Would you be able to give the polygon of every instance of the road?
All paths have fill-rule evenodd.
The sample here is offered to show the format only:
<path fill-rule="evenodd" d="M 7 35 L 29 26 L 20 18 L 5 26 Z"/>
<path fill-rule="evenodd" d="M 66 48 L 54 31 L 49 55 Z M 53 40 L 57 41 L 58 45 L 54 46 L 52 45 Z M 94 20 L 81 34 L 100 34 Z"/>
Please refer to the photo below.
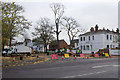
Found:
<path fill-rule="evenodd" d="M 118 78 L 118 66 L 119 68 L 118 62 L 118 58 L 98 58 L 88 59 L 84 59 L 78 58 L 80 59 L 75 60 L 71 58 L 72 59 L 60 60 L 56 60 L 44 62 L 42 63 L 29 65 L 25 66 L 13 67 L 3 68 L 3 78 Z"/>

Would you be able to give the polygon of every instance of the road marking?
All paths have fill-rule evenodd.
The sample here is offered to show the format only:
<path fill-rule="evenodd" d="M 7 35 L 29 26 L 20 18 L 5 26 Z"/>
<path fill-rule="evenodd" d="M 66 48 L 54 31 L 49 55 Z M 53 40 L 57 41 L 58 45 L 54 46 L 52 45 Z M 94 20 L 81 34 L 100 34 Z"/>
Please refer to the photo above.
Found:
<path fill-rule="evenodd" d="M 90 73 L 79 75 L 72 76 L 62 77 L 65 78 L 72 78 L 82 76 L 94 74 L 98 74 L 106 72 L 107 71 L 102 71 L 98 72 Z"/>
<path fill-rule="evenodd" d="M 91 68 L 99 68 L 109 66 L 113 66 L 111 65 L 103 65 L 101 66 L 94 66 Z"/>
<path fill-rule="evenodd" d="M 64 66 L 52 68 L 47 68 L 39 69 L 35 69 L 35 71 L 41 70 L 45 70 L 54 69 L 66 68 L 79 67 L 81 66 L 79 65 L 75 66 Z"/>
<path fill-rule="evenodd" d="M 94 66 L 91 68 L 99 68 L 111 66 L 116 67 L 120 66 L 120 65 L 104 65 L 100 66 Z"/>

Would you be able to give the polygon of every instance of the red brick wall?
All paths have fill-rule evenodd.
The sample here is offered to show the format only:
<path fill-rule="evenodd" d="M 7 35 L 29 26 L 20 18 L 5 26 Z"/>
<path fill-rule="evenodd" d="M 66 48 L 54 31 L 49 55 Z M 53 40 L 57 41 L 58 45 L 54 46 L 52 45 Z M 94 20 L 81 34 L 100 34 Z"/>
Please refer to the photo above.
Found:
<path fill-rule="evenodd" d="M 67 47 L 68 49 L 68 45 L 64 40 L 62 41 L 61 41 L 59 45 L 61 47 L 59 48 L 63 48 Z"/>

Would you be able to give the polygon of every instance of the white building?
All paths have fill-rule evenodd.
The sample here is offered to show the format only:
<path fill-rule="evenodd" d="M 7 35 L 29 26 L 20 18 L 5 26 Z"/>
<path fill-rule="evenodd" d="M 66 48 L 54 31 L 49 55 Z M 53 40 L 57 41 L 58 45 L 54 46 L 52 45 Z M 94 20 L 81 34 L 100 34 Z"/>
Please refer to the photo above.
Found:
<path fill-rule="evenodd" d="M 109 29 L 105 30 L 103 27 L 102 31 L 100 28 L 99 30 L 97 24 L 95 27 L 95 31 L 93 27 L 91 27 L 90 32 L 89 32 L 82 34 L 79 35 L 79 49 L 82 49 L 83 53 L 87 54 L 92 52 L 92 51 L 96 52 L 100 50 L 98 49 L 110 48 L 114 48 L 118 47 L 118 39 L 119 29 L 116 30 L 116 32 L 108 30 Z"/>

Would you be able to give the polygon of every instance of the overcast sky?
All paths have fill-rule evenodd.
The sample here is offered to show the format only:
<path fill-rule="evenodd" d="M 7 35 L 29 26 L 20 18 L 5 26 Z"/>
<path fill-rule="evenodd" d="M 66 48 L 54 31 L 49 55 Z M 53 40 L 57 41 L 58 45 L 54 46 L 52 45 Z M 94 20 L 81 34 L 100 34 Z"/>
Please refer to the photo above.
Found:
<path fill-rule="evenodd" d="M 63 16 L 66 16 L 75 18 L 83 29 L 84 27 L 88 32 L 90 28 L 95 26 L 97 23 L 99 27 L 101 30 L 104 26 L 106 28 L 104 29 L 116 30 L 116 29 L 118 26 L 118 1 L 120 0 L 83 0 L 85 1 L 81 0 L 1 0 L 3 1 L 10 2 L 15 1 L 16 3 L 17 4 L 22 5 L 24 7 L 25 11 L 23 14 L 29 21 L 32 21 L 32 25 L 33 25 L 30 29 L 28 33 L 33 31 L 34 27 L 35 24 L 38 19 L 42 17 L 47 17 L 51 19 L 52 20 L 54 20 L 54 15 L 49 5 L 54 2 L 63 4 L 65 7 L 65 12 Z M 59 38 L 61 39 L 65 39 L 66 42 L 69 43 L 67 34 L 66 34 L 64 30 L 61 31 Z M 15 38 L 19 41 L 24 39 L 18 38 Z M 29 33 L 29 37 L 32 38 L 32 37 Z"/>

